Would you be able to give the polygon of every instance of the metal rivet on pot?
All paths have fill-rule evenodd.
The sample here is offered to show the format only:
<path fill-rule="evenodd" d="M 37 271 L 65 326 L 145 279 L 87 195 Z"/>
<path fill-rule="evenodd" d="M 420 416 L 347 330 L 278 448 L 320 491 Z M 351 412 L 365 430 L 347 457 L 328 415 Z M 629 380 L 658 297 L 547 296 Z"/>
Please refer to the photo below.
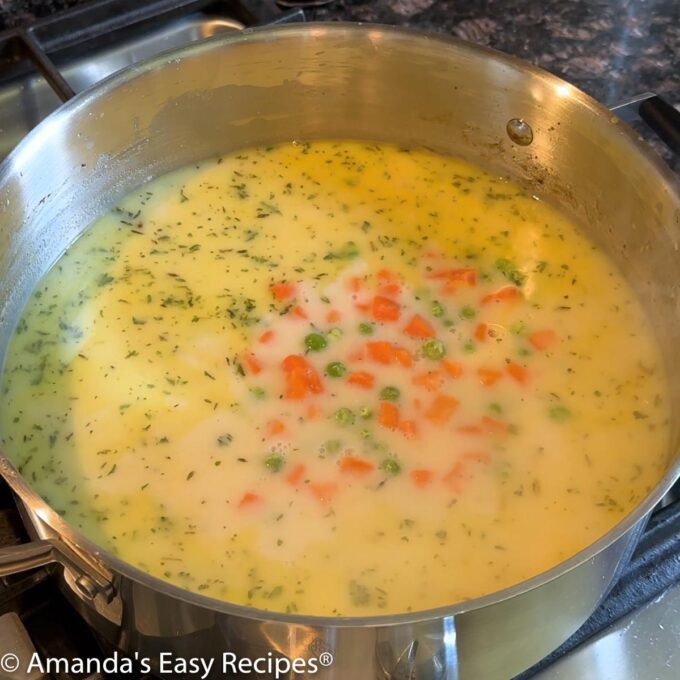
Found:
<path fill-rule="evenodd" d="M 90 600 L 95 598 L 99 589 L 92 579 L 85 575 L 82 575 L 76 579 L 74 583 L 80 594 Z"/>
<path fill-rule="evenodd" d="M 533 140 L 533 131 L 531 127 L 527 122 L 520 118 L 514 118 L 509 120 L 506 126 L 506 131 L 510 139 L 517 144 L 523 146 L 527 146 L 531 144 Z"/>

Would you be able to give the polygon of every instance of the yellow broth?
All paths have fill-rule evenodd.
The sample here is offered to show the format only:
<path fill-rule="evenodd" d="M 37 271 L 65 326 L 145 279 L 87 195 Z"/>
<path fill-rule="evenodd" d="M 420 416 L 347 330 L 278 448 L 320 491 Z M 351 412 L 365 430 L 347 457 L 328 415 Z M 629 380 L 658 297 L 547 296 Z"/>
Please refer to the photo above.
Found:
<path fill-rule="evenodd" d="M 361 615 L 411 611 L 459 602 L 520 582 L 561 562 L 603 535 L 646 495 L 663 471 L 668 435 L 668 401 L 658 348 L 632 291 L 611 263 L 562 215 L 509 181 L 452 158 L 384 145 L 342 141 L 287 144 L 247 150 L 164 176 L 134 192 L 86 231 L 37 286 L 17 326 L 4 365 L 1 420 L 4 449 L 33 487 L 74 526 L 100 545 L 144 571 L 193 591 L 258 608 L 323 615 Z"/>

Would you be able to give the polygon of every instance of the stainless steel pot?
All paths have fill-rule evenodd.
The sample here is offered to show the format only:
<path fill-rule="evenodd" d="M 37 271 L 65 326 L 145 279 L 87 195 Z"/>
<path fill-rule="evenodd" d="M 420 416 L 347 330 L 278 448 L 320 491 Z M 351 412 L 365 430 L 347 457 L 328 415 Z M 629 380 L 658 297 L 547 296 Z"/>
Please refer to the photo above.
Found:
<path fill-rule="evenodd" d="M 393 678 L 488 680 L 507 679 L 547 654 L 582 624 L 609 588 L 632 549 L 647 516 L 677 476 L 680 417 L 679 306 L 680 191 L 668 171 L 608 111 L 569 84 L 518 60 L 462 42 L 377 26 L 327 24 L 265 29 L 205 42 L 127 70 L 72 100 L 32 131 L 0 168 L 0 311 L 0 351 L 4 351 L 15 321 L 34 284 L 74 238 L 98 215 L 143 181 L 184 165 L 242 147 L 292 139 L 361 138 L 430 147 L 509 174 L 573 213 L 591 236 L 617 262 L 643 301 L 662 347 L 672 393 L 673 422 L 667 474 L 644 502 L 612 531 L 578 555 L 542 575 L 498 593 L 441 609 L 392 616 L 336 619 L 270 613 L 216 601 L 159 581 L 106 553 L 61 521 L 2 456 L 0 470 L 21 500 L 35 534 L 35 543 L 0 551 L 0 574 L 55 562 L 64 589 L 89 623 L 119 649 L 152 657 L 162 651 L 184 656 L 217 656 L 226 651 L 253 658 L 271 652 L 291 658 L 333 653 L 335 662 L 314 676 L 321 680 Z M 515 119 L 527 121 L 530 130 L 508 122 Z"/>

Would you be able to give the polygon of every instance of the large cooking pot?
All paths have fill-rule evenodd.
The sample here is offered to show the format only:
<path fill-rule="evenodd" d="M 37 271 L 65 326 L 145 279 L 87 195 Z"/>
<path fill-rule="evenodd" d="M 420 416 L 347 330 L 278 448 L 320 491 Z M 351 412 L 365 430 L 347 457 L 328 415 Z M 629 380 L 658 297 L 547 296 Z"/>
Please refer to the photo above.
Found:
<path fill-rule="evenodd" d="M 679 304 L 680 191 L 669 171 L 604 108 L 567 83 L 514 58 L 454 40 L 378 26 L 314 24 L 252 31 L 204 42 L 124 71 L 72 100 L 32 131 L 0 168 L 0 352 L 4 352 L 15 322 L 35 283 L 87 225 L 120 198 L 148 179 L 199 160 L 245 147 L 292 139 L 359 138 L 426 147 L 465 158 L 533 187 L 532 191 L 571 212 L 625 274 L 644 304 L 663 351 L 672 398 L 673 421 L 667 473 L 648 497 L 610 532 L 581 553 L 541 575 L 492 595 L 434 610 L 397 615 L 342 619 L 272 613 L 214 600 L 157 580 L 102 550 L 70 527 L 35 493 L 7 459 L 0 455 L 0 470 L 20 500 L 35 534 L 33 543 L 0 551 L 0 575 L 51 563 L 59 573 L 62 586 L 87 621 L 116 648 L 152 658 L 163 650 L 184 657 L 219 657 L 224 651 L 251 658 L 272 654 L 311 659 L 330 652 L 335 660 L 314 677 L 325 680 L 419 679 L 506 680 L 547 654 L 582 624 L 608 590 L 634 546 L 647 516 L 677 476 L 680 419 Z"/>

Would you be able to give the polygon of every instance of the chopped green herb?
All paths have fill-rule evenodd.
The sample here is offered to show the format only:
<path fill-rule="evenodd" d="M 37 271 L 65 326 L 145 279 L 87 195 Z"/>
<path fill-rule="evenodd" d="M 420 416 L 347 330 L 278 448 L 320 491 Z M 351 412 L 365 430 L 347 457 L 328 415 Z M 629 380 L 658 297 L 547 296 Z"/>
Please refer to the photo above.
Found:
<path fill-rule="evenodd" d="M 256 399 L 261 400 L 265 398 L 266 394 L 265 390 L 261 387 L 257 386 L 249 388 L 249 391 Z"/>
<path fill-rule="evenodd" d="M 567 408 L 562 405 L 554 405 L 549 410 L 549 415 L 551 419 L 557 422 L 566 422 L 571 416 L 571 412 Z"/>
<path fill-rule="evenodd" d="M 510 282 L 519 287 L 523 284 L 526 278 L 524 274 L 520 270 L 516 269 L 513 263 L 509 259 L 501 258 L 496 261 L 496 267 Z"/>
<path fill-rule="evenodd" d="M 323 260 L 342 260 L 353 259 L 359 255 L 359 250 L 357 244 L 352 241 L 348 241 L 342 246 L 334 251 L 330 251 L 324 256 Z"/>

